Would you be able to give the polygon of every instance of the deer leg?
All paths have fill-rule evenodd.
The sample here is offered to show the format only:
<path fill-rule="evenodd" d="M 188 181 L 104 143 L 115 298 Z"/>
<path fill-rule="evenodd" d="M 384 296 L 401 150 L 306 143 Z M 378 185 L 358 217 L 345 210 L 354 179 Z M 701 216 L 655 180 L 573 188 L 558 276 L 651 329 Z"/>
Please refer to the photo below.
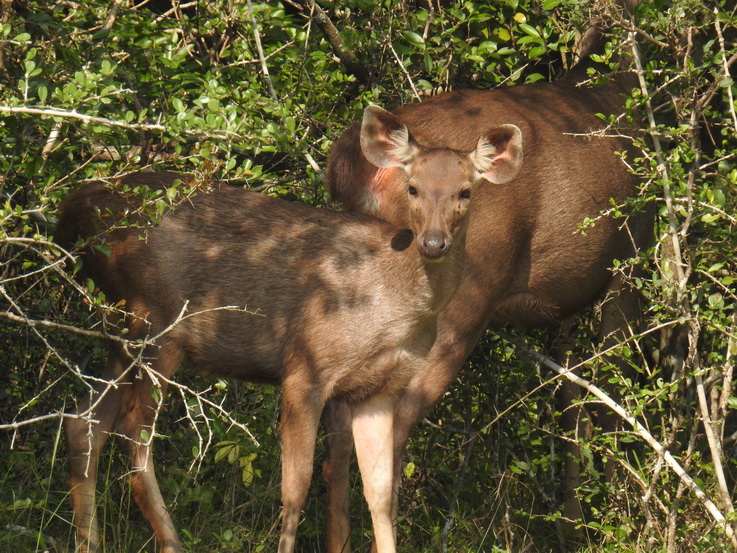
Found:
<path fill-rule="evenodd" d="M 562 521 L 564 533 L 576 537 L 582 537 L 582 529 L 577 527 L 577 522 L 583 518 L 583 512 L 578 492 L 580 485 L 581 448 L 577 439 L 585 433 L 583 426 L 588 419 L 584 408 L 576 402 L 580 397 L 578 386 L 569 380 L 564 378 L 556 392 L 556 398 L 561 414 L 559 425 L 566 435 L 563 441 L 564 500 Z M 579 362 L 572 356 L 573 344 L 570 337 L 573 324 L 573 319 L 566 319 L 561 324 L 559 334 L 554 343 L 554 357 L 562 366 L 567 368 Z"/>
<path fill-rule="evenodd" d="M 624 281 L 624 277 L 618 274 L 612 278 L 609 287 L 612 297 L 603 303 L 601 321 L 599 332 L 599 339 L 603 348 L 607 349 L 632 337 L 633 333 L 633 328 L 638 326 L 641 310 L 639 292 L 628 283 Z M 598 411 L 599 424 L 605 433 L 614 433 L 621 427 L 621 418 L 606 407 L 601 407 Z M 606 479 L 610 482 L 614 480 L 615 476 L 616 463 L 605 459 L 604 472 Z M 626 361 L 617 356 L 614 361 L 621 375 L 626 377 L 631 374 L 631 370 Z M 618 391 L 604 384 L 605 389 L 617 400 Z"/>
<path fill-rule="evenodd" d="M 128 451 L 131 467 L 131 486 L 134 498 L 153 531 L 162 553 L 180 553 L 183 549 L 161 494 L 155 474 L 152 444 L 154 420 L 161 406 L 152 396 L 154 382 L 150 374 L 144 373 L 133 381 L 133 386 L 126 390 L 121 406 L 121 412 L 118 430 Z M 167 378 L 171 375 L 179 360 L 178 352 L 170 345 L 164 345 L 157 351 L 158 357 L 153 364 L 153 368 Z M 166 383 L 160 382 L 158 397 L 163 398 L 166 392 Z"/>
<path fill-rule="evenodd" d="M 456 329 L 444 328 L 437 333 L 442 337 L 433 347 L 430 357 L 425 365 L 417 372 L 395 404 L 393 420 L 393 436 L 394 470 L 395 478 L 393 499 L 394 503 L 393 512 L 396 517 L 398 502 L 398 493 L 401 481 L 402 465 L 402 458 L 411 433 L 430 412 L 448 390 L 463 366 L 466 359 L 475 346 L 481 331 L 459 328 Z"/>
<path fill-rule="evenodd" d="M 64 425 L 67 443 L 70 493 L 74 524 L 76 528 L 77 549 L 78 553 L 93 553 L 98 550 L 100 538 L 96 512 L 96 477 L 100 453 L 116 423 L 121 397 L 125 389 L 130 383 L 126 381 L 120 383 L 120 387 L 115 388 L 110 384 L 98 384 L 90 396 L 79 404 L 76 413 L 84 418 L 67 418 Z M 106 369 L 102 375 L 105 380 L 112 381 L 121 376 L 126 368 L 127 364 L 119 348 L 113 348 L 110 352 Z M 87 413 L 91 406 L 97 404 L 93 411 Z"/>
<path fill-rule="evenodd" d="M 390 521 L 396 520 L 398 509 L 398 496 L 401 479 L 402 457 L 411 433 L 417 425 L 432 409 L 452 383 L 470 352 L 475 345 L 481 331 L 475 329 L 466 329 L 457 326 L 453 328 L 443 328 L 427 362 L 417 373 L 394 403 L 392 421 L 393 444 L 391 450 L 393 459 L 392 463 L 391 508 Z M 348 526 L 349 522 L 347 507 L 348 481 L 347 476 L 341 480 L 339 475 L 344 473 L 333 469 L 335 465 L 325 475 L 328 484 L 330 506 L 329 517 L 345 508 L 341 516 Z M 346 414 L 336 409 L 331 416 L 343 421 L 332 421 L 336 428 L 344 428 Z M 328 440 L 328 456 L 330 460 L 340 458 L 344 453 L 334 453 L 329 450 L 338 446 L 338 442 Z M 329 535 L 329 542 L 334 544 L 335 549 L 328 549 L 328 553 L 341 553 L 342 541 L 336 540 L 332 541 Z M 372 552 L 377 552 L 376 543 L 372 543 Z M 341 487 L 345 490 L 340 493 L 332 491 Z M 345 475 L 348 470 L 348 462 L 345 460 Z M 339 442 L 344 448 L 346 442 Z M 339 532 L 332 526 L 332 531 Z M 342 551 L 350 551 L 347 547 Z M 334 498 L 346 498 L 340 500 Z"/>
<path fill-rule="evenodd" d="M 353 432 L 358 462 L 364 487 L 364 492 L 372 518 L 375 545 L 377 553 L 395 553 L 396 541 L 393 513 L 393 500 L 395 475 L 394 470 L 393 423 L 396 398 L 392 396 L 378 396 L 356 405 L 351 406 Z"/>
<path fill-rule="evenodd" d="M 324 404 L 321 394 L 311 386 L 285 379 L 283 384 L 281 426 L 282 464 L 282 526 L 278 553 L 292 553 L 295 549 L 297 529 L 302 509 L 305 503 L 313 471 L 314 453 L 320 417 Z"/>
<path fill-rule="evenodd" d="M 347 553 L 351 551 L 350 540 L 349 491 L 349 480 L 350 464 L 353 452 L 353 438 L 351 426 L 351 414 L 349 406 L 343 401 L 334 399 L 327 402 L 323 414 L 327 455 L 323 467 L 323 476 L 327 489 L 328 504 L 327 521 L 327 553 Z"/>
<path fill-rule="evenodd" d="M 583 518 L 582 506 L 576 490 L 580 485 L 580 473 L 581 451 L 577 439 L 586 432 L 585 425 L 591 424 L 584 407 L 574 405 L 580 394 L 577 386 L 566 379 L 562 384 L 557 398 L 562 412 L 561 427 L 570 434 L 564 445 L 565 461 L 565 500 L 562 518 L 569 524 L 567 530 L 574 535 L 581 535 L 582 529 L 574 529 L 574 522 Z M 623 281 L 621 275 L 615 275 L 607 286 L 611 296 L 603 303 L 599 336 L 601 347 L 606 349 L 631 336 L 631 324 L 639 318 L 639 293 Z M 555 345 L 556 357 L 564 367 L 577 362 L 570 354 L 571 344 L 569 336 L 572 321 L 564 321 L 560 336 Z M 598 424 L 604 432 L 616 432 L 620 424 L 618 416 L 605 407 L 597 409 Z M 615 464 L 605 459 L 604 464 L 604 473 L 607 480 L 612 481 L 614 477 Z M 625 362 L 614 361 L 623 375 L 629 372 Z M 616 398 L 617 392 L 604 382 L 603 387 Z"/>

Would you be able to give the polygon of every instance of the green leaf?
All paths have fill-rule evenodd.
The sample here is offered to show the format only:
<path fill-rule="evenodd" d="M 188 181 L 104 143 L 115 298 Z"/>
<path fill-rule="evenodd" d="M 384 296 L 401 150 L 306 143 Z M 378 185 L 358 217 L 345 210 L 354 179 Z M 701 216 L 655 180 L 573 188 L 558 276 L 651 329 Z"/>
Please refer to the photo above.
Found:
<path fill-rule="evenodd" d="M 560 0 L 544 0 L 541 6 L 543 10 L 548 11 L 554 10 L 561 2 Z"/>
<path fill-rule="evenodd" d="M 519 23 L 519 28 L 528 35 L 534 36 L 539 38 L 540 36 L 539 32 L 536 28 L 531 26 L 531 25 L 525 23 L 521 23 L 520 25 Z"/>
<path fill-rule="evenodd" d="M 424 39 L 418 34 L 412 31 L 404 30 L 402 34 L 406 40 L 416 46 L 424 47 L 425 43 Z"/>
<path fill-rule="evenodd" d="M 497 27 L 499 28 L 494 29 L 493 34 L 502 41 L 508 41 L 512 38 L 510 33 L 506 28 L 502 27 Z"/>

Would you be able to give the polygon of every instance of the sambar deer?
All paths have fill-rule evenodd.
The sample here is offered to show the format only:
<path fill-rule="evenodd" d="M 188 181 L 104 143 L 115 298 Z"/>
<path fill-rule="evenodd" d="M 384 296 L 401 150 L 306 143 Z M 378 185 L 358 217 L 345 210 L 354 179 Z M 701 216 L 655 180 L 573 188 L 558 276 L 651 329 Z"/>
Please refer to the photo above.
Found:
<path fill-rule="evenodd" d="M 395 398 L 424 361 L 437 337 L 436 318 L 456 291 L 462 270 L 472 189 L 484 179 L 503 184 L 516 176 L 522 161 L 522 136 L 515 125 L 499 125 L 481 132 L 467 152 L 423 147 L 392 114 L 372 105 L 366 109 L 359 135 L 364 156 L 383 171 L 398 169 L 404 173 L 408 230 L 369 216 L 311 208 L 243 190 L 215 185 L 181 204 L 157 226 L 145 227 L 137 194 L 116 192 L 114 184 L 93 183 L 70 195 L 62 204 L 56 241 L 70 251 L 81 237 L 82 271 L 115 303 L 124 301 L 128 313 L 120 323 L 130 339 L 159 336 L 142 354 L 151 370 L 138 372 L 120 344 L 113 342 L 103 382 L 78 408 L 79 417 L 66 419 L 72 506 L 81 552 L 97 551 L 100 541 L 95 511 L 95 475 L 101 448 L 111 433 L 122 439 L 134 469 L 131 476 L 134 496 L 164 553 L 183 550 L 159 490 L 151 445 L 141 435 L 151 430 L 157 406 L 151 392 L 154 385 L 164 388 L 174 369 L 184 360 L 205 373 L 281 385 L 282 498 L 283 506 L 279 553 L 293 552 L 298 522 L 311 479 L 316 436 L 325 401 L 336 397 L 347 406 L 379 552 L 395 552 L 392 517 L 393 453 L 392 416 Z M 172 173 L 138 173 L 119 181 L 129 191 L 143 184 L 155 189 L 169 187 L 182 177 Z M 259 317 L 242 309 L 259 310 Z"/>
<path fill-rule="evenodd" d="M 458 292 L 438 318 L 438 336 L 424 363 L 394 405 L 395 514 L 403 452 L 410 433 L 448 389 L 486 328 L 512 325 L 524 329 L 556 325 L 609 292 L 610 300 L 604 304 L 600 332 L 602 340 L 623 339 L 639 313 L 639 297 L 620 274 L 610 270 L 614 260 L 626 260 L 651 241 L 653 216 L 647 209 L 618 218 L 606 215 L 614 202 L 626 213 L 626 200 L 638 194 L 638 181 L 627 165 L 638 155 L 630 137 L 605 131 L 606 123 L 600 116 L 624 114 L 624 96 L 637 83 L 631 73 L 620 73 L 610 83 L 597 87 L 589 83 L 588 69 L 596 65 L 590 57 L 601 50 L 605 41 L 604 32 L 592 25 L 582 37 L 580 62 L 560 81 L 503 88 L 448 92 L 393 111 L 418 141 L 430 147 L 469 149 L 483 128 L 503 122 L 517 125 L 525 138 L 525 163 L 517 177 L 502 186 L 481 185 L 475 192 L 473 212 L 470 219 L 464 272 Z M 395 168 L 381 169 L 371 164 L 360 151 L 360 127 L 354 124 L 335 142 L 328 162 L 327 183 L 333 197 L 349 210 L 373 214 L 401 227 L 407 225 L 407 210 L 403 202 L 403 175 Z M 329 454 L 323 468 L 329 495 L 328 552 L 337 553 L 351 551 L 348 505 L 348 463 L 352 453 L 350 428 L 346 423 L 346 407 L 337 401 L 328 404 L 325 420 Z M 579 477 L 577 445 L 570 439 L 565 444 L 567 490 L 564 514 L 574 520 L 581 511 L 575 492 Z M 577 427 L 577 409 L 564 409 L 562 425 L 569 429 Z M 577 395 L 572 385 L 564 381 L 561 402 Z M 606 428 L 614 428 L 613 415 L 602 412 L 598 421 Z M 586 219 L 596 221 L 590 228 L 580 229 Z"/>

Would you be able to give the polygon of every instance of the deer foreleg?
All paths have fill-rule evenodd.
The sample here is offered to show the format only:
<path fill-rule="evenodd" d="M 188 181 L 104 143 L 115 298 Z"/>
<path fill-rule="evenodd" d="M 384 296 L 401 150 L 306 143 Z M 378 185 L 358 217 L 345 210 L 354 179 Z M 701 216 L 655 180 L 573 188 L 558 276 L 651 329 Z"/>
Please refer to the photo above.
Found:
<path fill-rule="evenodd" d="M 282 459 L 282 527 L 278 553 L 292 553 L 295 549 L 297 529 L 302 509 L 305 503 L 313 471 L 314 453 L 320 417 L 324 404 L 318 392 L 309 385 L 285 380 L 283 385 L 281 427 Z"/>
<path fill-rule="evenodd" d="M 116 388 L 111 384 L 99 384 L 88 398 L 80 403 L 76 411 L 80 418 L 67 418 L 64 425 L 67 444 L 70 490 L 74 524 L 77 530 L 77 552 L 82 553 L 94 553 L 99 548 L 99 528 L 96 515 L 96 476 L 100 454 L 118 418 L 120 402 L 126 382 Z M 103 378 L 111 381 L 122 375 L 126 364 L 116 351 L 112 351 Z M 96 404 L 95 408 L 89 412 L 91 406 Z"/>
<path fill-rule="evenodd" d="M 394 479 L 394 450 L 393 425 L 395 396 L 380 396 L 352 406 L 352 427 L 359 467 L 361 473 L 365 495 L 372 518 L 375 545 L 378 553 L 394 553 L 396 545 L 393 512 Z"/>

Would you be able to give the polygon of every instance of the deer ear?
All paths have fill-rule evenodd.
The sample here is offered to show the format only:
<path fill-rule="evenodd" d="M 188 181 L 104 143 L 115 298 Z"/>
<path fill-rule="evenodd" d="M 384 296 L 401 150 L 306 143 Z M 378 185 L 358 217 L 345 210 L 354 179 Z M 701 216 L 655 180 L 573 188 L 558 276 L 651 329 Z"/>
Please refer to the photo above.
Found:
<path fill-rule="evenodd" d="M 380 168 L 399 167 L 406 167 L 413 159 L 417 150 L 417 145 L 405 125 L 395 116 L 389 112 L 377 106 L 367 106 L 364 112 L 361 128 L 360 141 L 363 154 L 372 164 Z"/>
<path fill-rule="evenodd" d="M 522 135 L 520 130 L 516 125 L 506 124 L 488 131 L 479 138 L 476 150 L 470 154 L 478 172 L 489 181 L 496 184 L 504 184 L 516 177 L 522 165 L 523 156 Z"/>

